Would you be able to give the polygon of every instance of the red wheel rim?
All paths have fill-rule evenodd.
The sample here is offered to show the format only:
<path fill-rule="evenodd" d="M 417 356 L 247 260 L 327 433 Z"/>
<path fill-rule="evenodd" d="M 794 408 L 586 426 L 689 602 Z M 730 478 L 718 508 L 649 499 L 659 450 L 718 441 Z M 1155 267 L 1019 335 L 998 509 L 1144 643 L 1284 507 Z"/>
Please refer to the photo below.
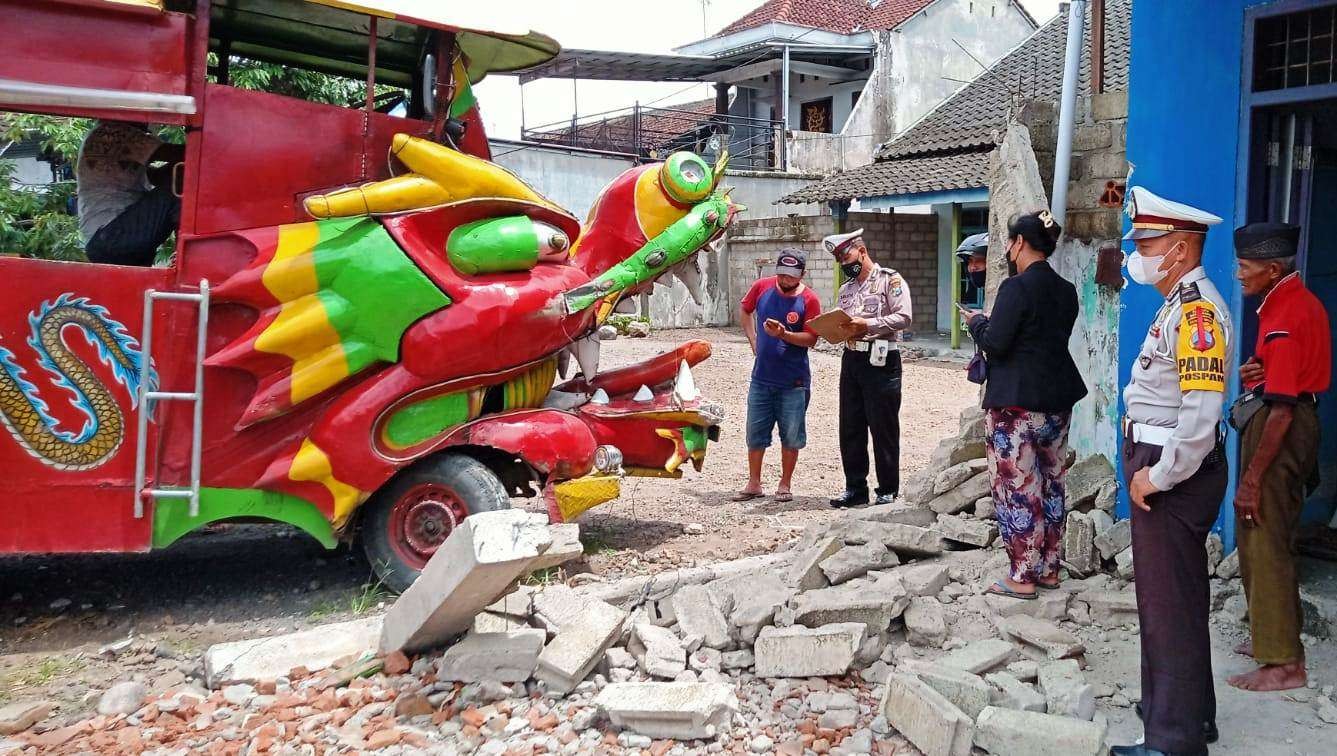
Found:
<path fill-rule="evenodd" d="M 450 488 L 436 483 L 422 483 L 411 488 L 396 501 L 390 513 L 390 544 L 398 557 L 415 570 L 421 570 L 458 523 L 469 514 L 460 497 Z"/>

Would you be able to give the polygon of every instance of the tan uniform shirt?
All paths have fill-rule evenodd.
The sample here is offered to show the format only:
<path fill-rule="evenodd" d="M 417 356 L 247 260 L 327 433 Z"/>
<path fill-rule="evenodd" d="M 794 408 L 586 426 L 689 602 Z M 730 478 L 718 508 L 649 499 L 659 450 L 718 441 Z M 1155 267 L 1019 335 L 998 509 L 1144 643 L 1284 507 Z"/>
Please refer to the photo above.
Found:
<path fill-rule="evenodd" d="M 1228 306 L 1201 266 L 1186 274 L 1158 312 L 1144 340 L 1123 396 L 1128 419 L 1135 423 L 1173 429 L 1158 463 L 1149 470 L 1149 481 L 1163 492 L 1191 477 L 1216 445 L 1225 396 L 1225 370 L 1234 346 Z M 1201 299 L 1184 302 L 1184 295 L 1195 287 Z"/>
<path fill-rule="evenodd" d="M 869 325 L 868 334 L 860 339 L 867 341 L 878 339 L 901 340 L 900 332 L 908 328 L 912 321 L 912 309 L 910 292 L 902 277 L 894 270 L 874 264 L 871 272 L 865 280 L 851 279 L 842 284 L 838 293 L 837 306 L 849 316 L 867 320 Z"/>

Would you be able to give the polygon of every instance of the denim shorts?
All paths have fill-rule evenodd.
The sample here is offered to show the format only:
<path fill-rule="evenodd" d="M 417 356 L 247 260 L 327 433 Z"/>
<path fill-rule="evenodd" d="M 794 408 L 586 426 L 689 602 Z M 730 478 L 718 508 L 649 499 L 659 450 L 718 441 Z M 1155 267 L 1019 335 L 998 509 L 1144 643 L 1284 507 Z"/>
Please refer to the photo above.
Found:
<path fill-rule="evenodd" d="M 747 418 L 746 441 L 748 449 L 765 449 L 772 444 L 772 429 L 778 425 L 781 445 L 787 449 L 802 449 L 806 444 L 806 434 L 805 417 L 810 395 L 809 389 L 802 387 L 771 387 L 753 381 L 750 385 L 747 402 Z"/>

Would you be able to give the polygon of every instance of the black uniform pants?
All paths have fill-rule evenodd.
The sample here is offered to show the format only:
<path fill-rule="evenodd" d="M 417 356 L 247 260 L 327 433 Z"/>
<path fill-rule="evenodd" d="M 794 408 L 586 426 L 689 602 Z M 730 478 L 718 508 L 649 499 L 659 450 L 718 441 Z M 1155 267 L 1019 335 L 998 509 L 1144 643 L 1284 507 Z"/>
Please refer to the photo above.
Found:
<path fill-rule="evenodd" d="M 899 350 L 888 353 L 885 367 L 870 364 L 870 353 L 845 349 L 842 359 L 839 392 L 839 439 L 846 490 L 856 492 L 867 491 L 869 470 L 868 437 L 871 430 L 877 482 L 876 494 L 897 494 L 899 490 L 899 446 L 900 438 L 899 413 L 902 396 L 902 368 Z"/>
<path fill-rule="evenodd" d="M 1219 446 L 1193 476 L 1170 490 L 1147 497 L 1151 512 L 1132 507 L 1132 540 L 1141 640 L 1142 711 L 1147 748 L 1179 754 L 1207 754 L 1202 723 L 1215 720 L 1216 710 L 1209 636 L 1209 583 L 1205 542 L 1220 509 L 1227 486 L 1228 465 Z M 1126 442 L 1123 450 L 1125 486 L 1136 471 L 1160 461 L 1161 446 Z"/>

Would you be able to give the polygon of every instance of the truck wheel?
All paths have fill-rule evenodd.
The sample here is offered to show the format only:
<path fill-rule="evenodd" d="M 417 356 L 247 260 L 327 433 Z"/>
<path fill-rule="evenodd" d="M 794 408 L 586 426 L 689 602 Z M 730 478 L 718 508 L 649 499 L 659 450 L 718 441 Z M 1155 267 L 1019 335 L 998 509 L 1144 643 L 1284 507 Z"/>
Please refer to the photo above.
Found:
<path fill-rule="evenodd" d="M 419 463 L 401 472 L 374 494 L 364 507 L 361 536 L 366 556 L 386 587 L 401 593 L 416 579 L 427 562 L 463 518 L 476 513 L 510 508 L 507 491 L 496 475 L 478 460 L 460 454 L 442 454 Z"/>

